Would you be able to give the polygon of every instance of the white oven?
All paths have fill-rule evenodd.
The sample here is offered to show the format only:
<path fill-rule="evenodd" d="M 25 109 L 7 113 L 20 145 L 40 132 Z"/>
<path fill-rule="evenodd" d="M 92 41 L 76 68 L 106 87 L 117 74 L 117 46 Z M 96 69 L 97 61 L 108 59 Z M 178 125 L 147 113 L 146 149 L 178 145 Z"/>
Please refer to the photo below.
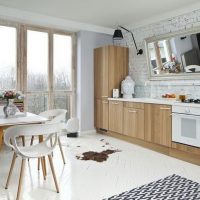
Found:
<path fill-rule="evenodd" d="M 172 141 L 197 147 L 200 147 L 200 107 L 192 107 L 188 105 L 189 106 L 172 106 Z"/>

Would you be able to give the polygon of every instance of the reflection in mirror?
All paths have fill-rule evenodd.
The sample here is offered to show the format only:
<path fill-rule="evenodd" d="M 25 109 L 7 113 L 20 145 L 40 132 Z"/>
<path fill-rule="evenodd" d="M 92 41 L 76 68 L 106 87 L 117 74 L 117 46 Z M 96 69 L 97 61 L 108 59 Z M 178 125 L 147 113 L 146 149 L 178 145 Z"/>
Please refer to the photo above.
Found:
<path fill-rule="evenodd" d="M 161 40 L 153 42 L 148 43 L 147 48 L 148 46 L 149 59 L 150 63 L 149 64 L 151 69 L 152 75 L 156 75 L 160 74 L 161 75 L 175 73 L 173 74 L 199 73 L 200 71 L 200 33 L 196 33 L 198 34 L 194 34 L 183 36 L 178 36 Z"/>

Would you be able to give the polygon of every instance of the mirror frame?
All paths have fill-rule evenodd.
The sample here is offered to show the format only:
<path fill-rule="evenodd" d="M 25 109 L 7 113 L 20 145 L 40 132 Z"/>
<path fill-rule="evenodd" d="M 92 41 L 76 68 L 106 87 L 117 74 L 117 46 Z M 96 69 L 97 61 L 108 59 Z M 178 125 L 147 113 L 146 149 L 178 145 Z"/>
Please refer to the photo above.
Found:
<path fill-rule="evenodd" d="M 186 30 L 182 30 L 161 35 L 150 37 L 145 39 L 145 45 L 146 55 L 148 67 L 149 80 L 171 80 L 173 77 L 175 81 L 176 80 L 187 80 L 196 79 L 200 79 L 200 72 L 198 73 L 190 73 L 176 74 L 170 73 L 172 74 L 167 74 L 157 75 L 152 73 L 153 71 L 151 67 L 149 54 L 148 47 L 148 43 L 150 43 L 155 42 L 160 40 L 169 39 L 173 37 L 179 36 L 179 37 L 192 34 L 199 33 L 200 33 L 200 27 L 198 26 L 199 27 L 194 27 Z"/>

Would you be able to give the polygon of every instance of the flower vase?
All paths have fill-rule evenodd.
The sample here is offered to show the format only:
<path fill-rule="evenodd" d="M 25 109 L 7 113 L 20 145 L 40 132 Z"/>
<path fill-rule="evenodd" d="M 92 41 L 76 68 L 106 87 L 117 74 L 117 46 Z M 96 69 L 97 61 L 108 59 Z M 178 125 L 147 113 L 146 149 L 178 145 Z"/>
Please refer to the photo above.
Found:
<path fill-rule="evenodd" d="M 14 104 L 13 101 L 14 103 L 14 99 L 6 99 L 6 104 L 3 109 L 4 114 L 6 118 L 11 117 L 9 116 L 14 116 L 16 113 L 18 109 L 17 108 Z"/>

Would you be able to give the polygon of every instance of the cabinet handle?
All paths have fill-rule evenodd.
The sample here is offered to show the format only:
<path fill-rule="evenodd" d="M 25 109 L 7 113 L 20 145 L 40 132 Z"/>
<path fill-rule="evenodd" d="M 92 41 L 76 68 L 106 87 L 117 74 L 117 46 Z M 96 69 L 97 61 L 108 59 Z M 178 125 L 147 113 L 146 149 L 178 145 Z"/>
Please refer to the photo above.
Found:
<path fill-rule="evenodd" d="M 161 107 L 160 110 L 171 110 L 171 108 L 169 108 Z"/>
<path fill-rule="evenodd" d="M 111 103 L 114 105 L 118 105 L 120 103 Z"/>
<path fill-rule="evenodd" d="M 129 113 L 137 113 L 137 111 L 133 110 L 129 110 Z"/>
<path fill-rule="evenodd" d="M 103 104 L 108 104 L 108 102 L 102 101 Z"/>
<path fill-rule="evenodd" d="M 108 96 L 102 96 L 102 98 L 108 98 Z"/>

